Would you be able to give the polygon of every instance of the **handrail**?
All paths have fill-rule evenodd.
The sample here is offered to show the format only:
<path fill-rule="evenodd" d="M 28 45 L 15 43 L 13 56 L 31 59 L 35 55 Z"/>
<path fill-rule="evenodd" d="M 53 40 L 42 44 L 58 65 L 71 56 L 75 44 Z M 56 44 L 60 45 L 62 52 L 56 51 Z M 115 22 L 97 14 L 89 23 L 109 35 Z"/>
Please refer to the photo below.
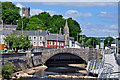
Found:
<path fill-rule="evenodd" d="M 105 63 L 105 57 L 103 49 L 101 52 L 102 57 L 102 61 L 101 59 L 97 60 L 92 60 L 88 61 L 87 70 L 88 74 L 89 73 L 91 72 L 94 76 L 94 74 L 98 74 L 98 78 L 110 78 L 110 76 L 113 72 L 113 68 L 112 70 L 113 67 L 114 66 L 108 63 Z"/>

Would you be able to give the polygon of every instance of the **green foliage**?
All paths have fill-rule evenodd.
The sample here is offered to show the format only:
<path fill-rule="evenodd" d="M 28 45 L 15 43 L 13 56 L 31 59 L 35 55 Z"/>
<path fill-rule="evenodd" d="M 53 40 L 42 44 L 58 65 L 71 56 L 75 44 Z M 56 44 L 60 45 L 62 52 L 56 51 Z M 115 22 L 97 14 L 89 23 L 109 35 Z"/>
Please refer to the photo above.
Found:
<path fill-rule="evenodd" d="M 2 16 L 3 24 L 17 24 L 17 20 L 21 17 L 20 16 L 19 12 L 20 8 L 15 6 L 16 5 L 12 4 L 12 2 L 2 2 Z"/>
<path fill-rule="evenodd" d="M 84 35 L 79 35 L 79 43 L 81 43 L 84 47 L 95 48 L 97 46 L 95 45 L 100 45 L 101 40 L 97 38 L 93 37 L 87 37 Z"/>
<path fill-rule="evenodd" d="M 9 50 L 5 53 L 17 53 L 15 51 Z"/>
<path fill-rule="evenodd" d="M 2 77 L 5 79 L 9 79 L 11 74 L 13 73 L 13 64 L 9 62 L 6 62 L 2 67 Z"/>
<path fill-rule="evenodd" d="M 104 41 L 104 46 L 110 46 L 112 42 L 114 39 L 115 38 L 110 37 L 106 37 Z"/>
<path fill-rule="evenodd" d="M 23 29 L 26 30 L 40 30 L 38 29 L 43 30 L 47 30 L 51 33 L 59 33 L 60 27 L 62 31 L 63 34 L 65 23 L 66 20 L 64 19 L 62 15 L 56 15 L 50 16 L 50 14 L 46 12 L 43 12 L 38 15 L 33 16 L 29 18 L 24 17 L 23 19 L 20 18 L 18 22 L 18 25 L 17 30 L 22 30 L 22 20 L 23 22 Z M 81 31 L 81 29 L 78 23 L 78 21 L 77 23 L 74 19 L 73 21 L 72 18 L 69 18 L 67 19 L 70 33 L 70 36 L 75 38 L 75 41 L 77 37 L 77 33 L 80 33 Z"/>
<path fill-rule="evenodd" d="M 6 38 L 3 39 L 7 42 L 7 46 L 9 49 L 13 49 L 16 50 L 17 53 L 18 49 L 22 49 L 26 50 L 31 47 L 33 46 L 30 44 L 30 40 L 28 39 L 29 35 L 26 34 L 22 35 L 23 34 L 19 35 L 19 36 L 14 33 L 10 33 L 7 37 L 6 35 Z"/>

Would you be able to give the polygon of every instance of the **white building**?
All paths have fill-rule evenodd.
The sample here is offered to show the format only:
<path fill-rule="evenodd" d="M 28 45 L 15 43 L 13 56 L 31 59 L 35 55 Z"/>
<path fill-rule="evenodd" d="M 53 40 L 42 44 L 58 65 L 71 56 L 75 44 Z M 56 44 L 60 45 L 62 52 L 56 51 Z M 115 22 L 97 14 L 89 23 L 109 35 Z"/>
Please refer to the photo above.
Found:
<path fill-rule="evenodd" d="M 82 46 L 79 42 L 75 41 L 74 46 L 75 44 L 74 48 L 82 48 Z"/>

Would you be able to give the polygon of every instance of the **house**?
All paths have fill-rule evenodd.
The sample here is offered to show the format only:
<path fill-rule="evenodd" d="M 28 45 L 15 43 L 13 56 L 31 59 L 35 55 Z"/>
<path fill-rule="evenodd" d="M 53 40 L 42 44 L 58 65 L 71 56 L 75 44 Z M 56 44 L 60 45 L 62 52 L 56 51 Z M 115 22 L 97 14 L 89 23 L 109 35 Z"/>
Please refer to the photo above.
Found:
<path fill-rule="evenodd" d="M 45 46 L 45 40 L 46 42 L 45 37 L 48 33 L 47 29 L 46 31 L 38 30 L 34 30 L 32 31 L 23 31 L 23 33 L 24 34 L 28 34 L 29 36 L 30 41 L 31 39 L 31 44 L 33 44 L 33 48 L 44 48 Z M 20 35 L 22 32 L 22 31 L 20 31 L 17 30 L 13 32 L 16 33 L 18 35 Z"/>
<path fill-rule="evenodd" d="M 64 36 L 65 35 L 59 34 L 48 34 L 50 35 L 46 35 L 46 45 L 45 43 L 46 46 L 44 47 L 49 48 L 64 48 L 65 43 Z"/>

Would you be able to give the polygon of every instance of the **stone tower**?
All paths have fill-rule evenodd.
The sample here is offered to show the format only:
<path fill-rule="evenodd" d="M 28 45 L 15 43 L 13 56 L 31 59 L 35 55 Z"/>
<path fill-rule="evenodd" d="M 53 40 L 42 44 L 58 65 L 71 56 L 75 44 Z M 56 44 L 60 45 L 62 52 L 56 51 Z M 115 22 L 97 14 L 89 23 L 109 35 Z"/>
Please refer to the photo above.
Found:
<path fill-rule="evenodd" d="M 24 17 L 24 16 L 28 18 L 30 15 L 30 7 L 22 7 L 22 17 Z"/>
<path fill-rule="evenodd" d="M 69 29 L 67 21 L 67 19 L 65 24 L 64 31 L 64 35 L 65 43 L 65 47 L 69 47 Z"/>

